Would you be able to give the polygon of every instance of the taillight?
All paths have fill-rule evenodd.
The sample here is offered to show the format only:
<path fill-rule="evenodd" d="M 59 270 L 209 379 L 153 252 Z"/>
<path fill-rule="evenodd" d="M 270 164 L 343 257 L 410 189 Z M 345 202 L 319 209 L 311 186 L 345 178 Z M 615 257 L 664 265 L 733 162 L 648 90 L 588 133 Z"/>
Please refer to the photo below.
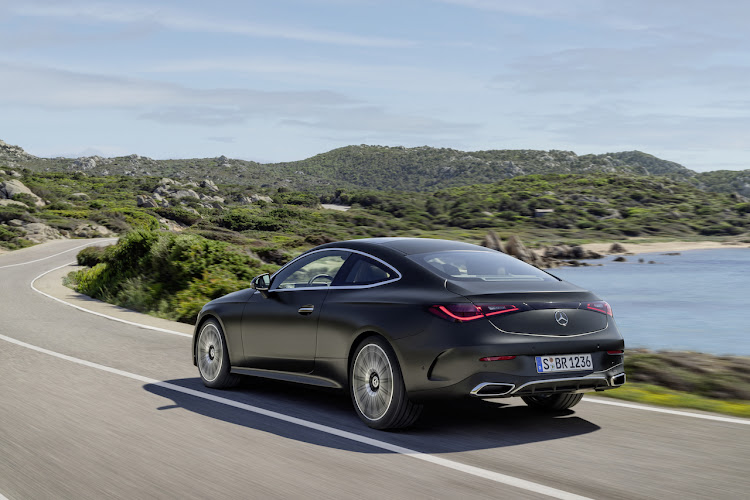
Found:
<path fill-rule="evenodd" d="M 512 360 L 516 358 L 516 356 L 514 355 L 507 355 L 503 356 L 492 356 L 480 358 L 479 361 L 483 362 L 496 361 Z"/>
<path fill-rule="evenodd" d="M 522 305 L 518 306 L 514 305 L 485 305 L 479 306 L 469 303 L 462 303 L 460 304 L 434 305 L 429 308 L 429 311 L 443 319 L 454 320 L 461 322 L 466 322 L 491 316 L 527 310 L 528 306 Z"/>
<path fill-rule="evenodd" d="M 606 351 L 608 355 L 620 355 L 624 354 L 624 350 L 610 350 Z"/>
<path fill-rule="evenodd" d="M 586 309 L 598 312 L 609 316 L 613 316 L 613 313 L 611 307 L 607 302 L 603 301 L 597 301 L 595 302 L 591 302 L 585 303 Z"/>
<path fill-rule="evenodd" d="M 484 315 L 479 307 L 472 304 L 450 304 L 448 305 L 436 305 L 429 308 L 430 312 L 446 319 L 453 319 L 459 321 L 470 321 L 482 318 L 485 316 Z"/>

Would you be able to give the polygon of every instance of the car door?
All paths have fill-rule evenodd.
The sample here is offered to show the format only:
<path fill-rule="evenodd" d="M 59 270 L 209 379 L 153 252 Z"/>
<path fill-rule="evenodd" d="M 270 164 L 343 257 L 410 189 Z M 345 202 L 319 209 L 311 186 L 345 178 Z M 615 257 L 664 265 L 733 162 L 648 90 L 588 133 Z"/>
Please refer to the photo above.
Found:
<path fill-rule="evenodd" d="M 310 373 L 314 366 L 318 321 L 321 309 L 329 288 L 351 253 L 340 250 L 321 250 L 304 255 L 283 268 L 273 276 L 269 290 L 263 296 L 258 292 L 246 306 L 243 315 L 242 339 L 246 366 L 254 368 Z"/>

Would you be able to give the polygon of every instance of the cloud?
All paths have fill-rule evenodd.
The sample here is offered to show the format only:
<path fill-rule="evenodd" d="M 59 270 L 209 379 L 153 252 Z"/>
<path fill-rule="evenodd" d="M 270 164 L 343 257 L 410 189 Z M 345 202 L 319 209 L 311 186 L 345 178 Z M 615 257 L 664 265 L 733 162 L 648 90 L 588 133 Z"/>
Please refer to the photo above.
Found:
<path fill-rule="evenodd" d="M 386 48 L 403 48 L 417 45 L 416 41 L 403 39 L 361 35 L 327 30 L 318 30 L 301 26 L 275 24 L 260 20 L 254 22 L 229 18 L 218 18 L 202 13 L 174 9 L 156 4 L 139 5 L 130 3 L 124 4 L 100 3 L 31 3 L 25 2 L 10 6 L 9 11 L 17 16 L 74 20 L 80 23 L 88 22 L 114 24 L 158 25 L 168 30 L 203 33 L 226 34 L 262 38 L 281 39 L 326 44 Z"/>
<path fill-rule="evenodd" d="M 368 131 L 389 133 L 436 134 L 470 129 L 476 125 L 449 122 L 424 116 L 388 112 L 385 108 L 364 103 L 340 93 L 322 90 L 298 91 L 267 91 L 233 88 L 218 88 L 200 89 L 142 79 L 99 75 L 35 66 L 6 63 L 0 65 L 0 104 L 9 107 L 65 111 L 92 110 L 125 110 L 140 119 L 171 125 L 200 126 L 237 125 L 256 118 L 271 123 L 292 124 L 316 128 L 347 131 Z"/>

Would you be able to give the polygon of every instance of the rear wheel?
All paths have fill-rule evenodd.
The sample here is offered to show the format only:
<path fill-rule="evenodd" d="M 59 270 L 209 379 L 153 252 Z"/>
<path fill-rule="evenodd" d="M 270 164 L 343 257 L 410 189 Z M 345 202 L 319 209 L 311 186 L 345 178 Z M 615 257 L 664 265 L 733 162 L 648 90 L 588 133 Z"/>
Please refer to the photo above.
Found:
<path fill-rule="evenodd" d="M 413 403 L 408 399 L 399 365 L 395 353 L 388 343 L 378 337 L 369 337 L 361 342 L 356 348 L 350 367 L 350 391 L 355 410 L 359 417 L 370 427 L 377 429 L 402 428 L 409 426 L 415 422 L 421 413 L 422 405 Z"/>
<path fill-rule="evenodd" d="M 240 376 L 230 373 L 230 362 L 223 332 L 218 322 L 213 319 L 209 319 L 202 326 L 196 344 L 196 358 L 200 376 L 205 386 L 213 388 L 228 388 L 236 386 L 240 381 Z"/>
<path fill-rule="evenodd" d="M 562 393 L 558 394 L 554 394 L 529 396 L 523 396 L 522 398 L 525 403 L 530 407 L 538 409 L 554 411 L 567 409 L 572 407 L 582 400 L 583 394 L 581 393 Z"/>

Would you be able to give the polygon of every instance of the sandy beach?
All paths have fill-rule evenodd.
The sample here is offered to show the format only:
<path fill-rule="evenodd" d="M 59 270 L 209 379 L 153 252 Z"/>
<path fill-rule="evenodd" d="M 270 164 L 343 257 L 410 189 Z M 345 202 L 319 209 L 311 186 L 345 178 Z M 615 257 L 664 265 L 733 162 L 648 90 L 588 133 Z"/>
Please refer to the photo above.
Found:
<path fill-rule="evenodd" d="M 750 248 L 749 243 L 735 242 L 695 241 L 650 242 L 648 243 L 629 243 L 626 241 L 617 242 L 624 247 L 628 253 L 633 253 L 678 252 L 690 250 L 726 248 Z M 601 253 L 607 253 L 613 242 L 607 243 L 593 243 L 581 245 L 586 249 Z"/>

